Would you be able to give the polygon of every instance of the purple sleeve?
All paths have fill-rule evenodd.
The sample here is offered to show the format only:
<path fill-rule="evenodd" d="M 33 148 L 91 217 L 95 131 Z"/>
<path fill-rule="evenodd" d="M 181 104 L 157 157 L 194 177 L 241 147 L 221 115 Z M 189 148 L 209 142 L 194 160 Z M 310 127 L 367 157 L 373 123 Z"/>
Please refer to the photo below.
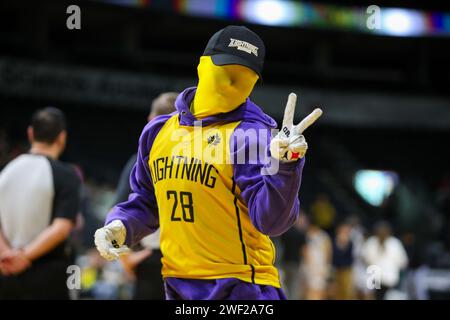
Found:
<path fill-rule="evenodd" d="M 241 191 L 241 196 L 247 205 L 250 218 L 254 226 L 262 233 L 271 236 L 279 235 L 287 231 L 295 222 L 299 216 L 300 206 L 298 197 L 305 158 L 291 163 L 285 163 L 279 162 L 279 169 L 277 173 L 273 175 L 261 175 L 261 169 L 271 165 L 259 157 L 250 164 L 246 155 L 246 162 L 242 164 L 236 160 L 242 153 L 249 155 L 251 150 L 257 145 L 260 151 L 269 158 L 269 147 L 271 136 L 271 131 L 261 124 L 245 122 L 242 122 L 236 129 L 233 135 L 231 145 L 231 154 L 234 161 L 234 178 L 235 182 Z M 242 132 L 256 131 L 264 130 L 263 134 L 242 136 Z"/>
<path fill-rule="evenodd" d="M 149 155 L 154 139 L 163 125 L 171 115 L 163 115 L 152 120 L 144 129 L 140 137 L 137 159 L 130 176 L 130 184 L 132 191 L 127 201 L 117 204 L 108 215 L 105 224 L 108 224 L 114 220 L 120 220 L 126 226 L 127 234 L 125 244 L 131 246 L 137 243 L 145 236 L 152 233 L 158 229 L 159 223 L 158 209 L 154 191 L 152 179 L 148 163 Z"/>

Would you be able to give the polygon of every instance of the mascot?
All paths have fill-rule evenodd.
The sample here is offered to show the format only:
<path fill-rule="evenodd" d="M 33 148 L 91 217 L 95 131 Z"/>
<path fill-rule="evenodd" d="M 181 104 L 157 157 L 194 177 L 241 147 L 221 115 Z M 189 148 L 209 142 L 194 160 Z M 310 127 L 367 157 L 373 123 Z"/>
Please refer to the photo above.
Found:
<path fill-rule="evenodd" d="M 293 125 L 296 96 L 290 93 L 286 107 L 281 131 L 273 137 L 271 131 L 277 127 L 277 123 L 248 98 L 262 73 L 266 47 L 258 35 L 243 26 L 229 26 L 213 34 L 198 64 L 198 85 L 184 90 L 175 101 L 176 112 L 154 118 L 144 129 L 139 140 L 138 157 L 130 178 L 132 191 L 128 200 L 115 206 L 108 215 L 104 227 L 95 232 L 95 243 L 101 255 L 108 260 L 116 259 L 144 237 L 159 228 L 166 299 L 285 299 L 275 262 L 275 248 L 269 237 L 282 234 L 292 226 L 299 216 L 299 192 L 303 167 L 308 146 L 302 132 L 322 114 L 319 108 L 297 125 Z"/>

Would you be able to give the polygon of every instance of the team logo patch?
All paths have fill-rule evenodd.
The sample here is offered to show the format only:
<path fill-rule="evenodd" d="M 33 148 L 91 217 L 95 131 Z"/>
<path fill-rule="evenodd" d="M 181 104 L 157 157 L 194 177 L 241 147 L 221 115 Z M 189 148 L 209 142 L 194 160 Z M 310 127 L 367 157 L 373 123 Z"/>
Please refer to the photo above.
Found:
<path fill-rule="evenodd" d="M 207 138 L 207 142 L 209 146 L 215 146 L 219 144 L 221 140 L 221 139 L 218 133 L 217 133 L 213 135 L 212 135 Z"/>
<path fill-rule="evenodd" d="M 230 42 L 228 46 L 229 47 L 234 47 L 238 49 L 239 50 L 246 52 L 250 54 L 255 54 L 253 55 L 258 56 L 258 50 L 259 48 L 249 43 L 244 41 L 231 38 L 230 37 Z"/>

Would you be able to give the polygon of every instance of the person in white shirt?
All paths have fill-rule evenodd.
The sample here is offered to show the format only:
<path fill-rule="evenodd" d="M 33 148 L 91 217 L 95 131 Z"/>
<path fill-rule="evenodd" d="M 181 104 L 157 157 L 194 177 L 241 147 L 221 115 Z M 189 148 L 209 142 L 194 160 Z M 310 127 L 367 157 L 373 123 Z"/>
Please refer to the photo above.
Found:
<path fill-rule="evenodd" d="M 377 300 L 383 300 L 388 290 L 397 286 L 400 280 L 400 273 L 402 269 L 406 268 L 408 264 L 408 260 L 406 252 L 400 240 L 392 236 L 391 227 L 387 222 L 382 221 L 376 224 L 374 230 L 374 236 L 370 237 L 364 244 L 362 250 L 364 260 L 369 267 L 373 265 L 379 267 L 381 279 L 380 280 L 381 284 L 380 288 L 375 289 L 375 296 Z"/>
<path fill-rule="evenodd" d="M 58 160 L 65 149 L 67 137 L 66 118 L 62 111 L 53 107 L 48 107 L 35 111 L 27 131 L 28 137 L 31 147 L 28 153 L 20 155 L 10 162 L 0 173 L 0 300 L 65 300 L 70 298 L 67 286 L 67 267 L 73 264 L 72 246 L 69 237 L 75 224 L 80 205 L 81 182 L 72 166 Z"/>
<path fill-rule="evenodd" d="M 318 226 L 317 219 L 313 216 L 309 216 L 308 225 L 306 233 L 306 244 L 303 248 L 303 257 L 301 266 L 300 266 L 303 284 L 304 288 L 302 288 L 304 298 L 307 300 L 325 300 L 327 297 L 328 282 L 331 270 L 332 254 L 332 243 L 329 235 Z"/>

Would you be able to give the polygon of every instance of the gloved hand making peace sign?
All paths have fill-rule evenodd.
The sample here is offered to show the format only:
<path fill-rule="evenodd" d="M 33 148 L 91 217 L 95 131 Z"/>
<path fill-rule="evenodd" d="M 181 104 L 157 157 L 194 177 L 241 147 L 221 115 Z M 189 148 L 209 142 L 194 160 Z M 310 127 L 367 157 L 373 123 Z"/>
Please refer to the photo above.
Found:
<path fill-rule="evenodd" d="M 291 162 L 300 159 L 305 155 L 308 148 L 308 145 L 302 133 L 322 115 L 322 109 L 317 108 L 297 125 L 293 125 L 293 121 L 297 97 L 295 93 L 290 93 L 288 99 L 284 114 L 283 122 L 281 131 L 271 140 L 270 147 L 271 156 L 283 162 Z"/>

